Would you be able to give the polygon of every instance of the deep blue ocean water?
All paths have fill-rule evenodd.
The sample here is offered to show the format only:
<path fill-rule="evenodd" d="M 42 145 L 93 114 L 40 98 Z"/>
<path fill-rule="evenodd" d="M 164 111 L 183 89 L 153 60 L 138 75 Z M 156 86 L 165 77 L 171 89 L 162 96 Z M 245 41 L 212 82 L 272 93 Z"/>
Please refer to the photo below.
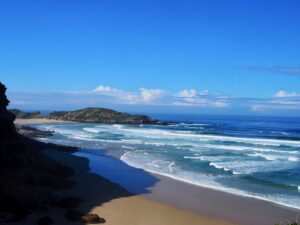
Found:
<path fill-rule="evenodd" d="M 252 117 L 214 116 L 180 115 L 176 114 L 153 114 L 152 116 L 161 120 L 175 122 L 169 126 L 151 125 L 131 126 L 127 125 L 75 124 L 46 124 L 36 125 L 40 129 L 56 131 L 54 136 L 43 140 L 51 142 L 76 145 L 86 149 L 92 149 L 96 152 L 98 148 L 110 150 L 123 150 L 125 154 L 121 155 L 121 160 L 133 167 L 141 168 L 147 171 L 160 174 L 193 184 L 220 190 L 236 194 L 263 199 L 291 207 L 300 208 L 300 118 Z"/>

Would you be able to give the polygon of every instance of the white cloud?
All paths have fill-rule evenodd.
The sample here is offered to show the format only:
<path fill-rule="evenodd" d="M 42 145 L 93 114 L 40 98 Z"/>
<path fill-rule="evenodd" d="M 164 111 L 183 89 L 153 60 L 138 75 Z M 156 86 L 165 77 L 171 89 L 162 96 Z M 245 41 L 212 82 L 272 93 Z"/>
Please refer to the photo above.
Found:
<path fill-rule="evenodd" d="M 196 98 L 198 99 L 185 99 L 185 101 L 176 101 L 172 102 L 172 105 L 176 106 L 187 107 L 208 107 L 219 108 L 223 108 L 228 107 L 228 103 L 223 101 L 214 101 L 206 99 Z"/>
<path fill-rule="evenodd" d="M 208 95 L 208 90 L 202 90 L 198 91 L 194 89 L 185 89 L 181 91 L 178 94 L 179 97 L 190 98 L 196 97 L 200 95 L 202 96 L 207 95 Z"/>
<path fill-rule="evenodd" d="M 197 91 L 193 89 L 188 89 L 190 90 L 186 89 L 183 89 L 185 90 L 180 91 L 178 95 L 180 97 L 191 98 L 197 96 L 198 91 L 197 93 Z"/>
<path fill-rule="evenodd" d="M 285 98 L 296 97 L 300 97 L 300 94 L 299 94 L 295 92 L 288 92 L 281 90 L 277 92 L 277 94 L 276 92 L 274 96 L 278 98 Z"/>
<path fill-rule="evenodd" d="M 172 105 L 181 106 L 201 107 L 210 107 L 221 108 L 226 107 L 229 105 L 225 102 L 227 101 L 214 100 L 220 95 L 210 95 L 208 94 L 208 90 L 202 90 L 198 91 L 194 89 L 185 89 L 181 91 L 175 96 L 177 96 L 176 100 L 172 103 Z"/>
<path fill-rule="evenodd" d="M 128 92 L 114 88 L 113 88 L 109 86 L 101 85 L 99 86 L 92 91 L 95 93 L 100 94 L 104 96 L 107 96 L 112 97 L 113 101 L 112 103 L 123 104 L 134 104 L 138 102 L 138 96 L 134 93 Z"/>
<path fill-rule="evenodd" d="M 152 105 L 168 105 L 202 107 L 213 107 L 218 108 L 227 107 L 228 105 L 227 103 L 228 99 L 216 99 L 219 95 L 208 95 L 208 91 L 204 90 L 198 91 L 194 89 L 184 89 L 177 93 L 168 92 L 168 91 L 160 89 L 152 89 L 140 88 L 138 92 L 130 92 L 117 89 L 107 86 L 101 85 L 92 91 L 99 94 L 112 97 L 115 103 L 122 104 L 129 104 Z"/>
<path fill-rule="evenodd" d="M 19 100 L 15 99 L 11 99 L 10 101 L 10 105 L 33 105 L 34 103 L 30 101 Z"/>
<path fill-rule="evenodd" d="M 139 92 L 131 92 L 125 91 L 110 87 L 110 86 L 101 85 L 99 86 L 92 91 L 96 93 L 107 96 L 113 97 L 113 98 L 115 102 L 113 103 L 124 104 L 150 104 L 159 103 L 158 101 L 160 97 L 162 97 L 165 93 L 165 91 L 160 89 L 150 89 L 140 88 Z"/>
<path fill-rule="evenodd" d="M 121 94 L 116 97 L 121 101 L 118 103 L 125 104 L 138 104 L 139 102 L 139 97 L 136 95 L 132 93 L 126 92 L 121 92 Z"/>
<path fill-rule="evenodd" d="M 213 106 L 221 108 L 228 107 L 228 104 L 227 103 L 222 101 L 223 102 L 219 101 L 220 102 L 215 101 L 217 102 L 212 102 L 212 104 Z"/>
<path fill-rule="evenodd" d="M 94 89 L 95 92 L 120 92 L 120 90 L 113 88 L 112 88 L 108 86 L 101 85 Z"/>
<path fill-rule="evenodd" d="M 140 91 L 141 96 L 144 102 L 147 103 L 152 103 L 161 97 L 165 94 L 165 91 L 160 89 L 149 89 L 141 88 Z"/>
<path fill-rule="evenodd" d="M 200 95 L 208 95 L 208 90 L 202 90 L 197 93 Z"/>
<path fill-rule="evenodd" d="M 200 91 L 193 89 L 184 89 L 178 92 L 172 92 L 160 89 L 151 89 L 141 88 L 133 92 L 118 89 L 108 86 L 100 85 L 92 90 L 86 90 L 67 92 L 45 93 L 36 94 L 32 93 L 28 93 L 26 99 L 23 94 L 16 93 L 11 97 L 13 105 L 25 105 L 25 101 L 31 103 L 36 103 L 45 101 L 49 104 L 57 104 L 58 99 L 61 104 L 67 107 L 72 105 L 85 106 L 92 106 L 119 105 L 140 105 L 163 106 L 194 107 L 221 108 L 228 107 L 231 100 L 231 98 L 224 98 L 221 95 L 216 95 L 208 94 L 208 90 Z M 27 98 L 31 99 L 29 102 Z M 219 96 L 223 98 L 217 98 Z"/>
<path fill-rule="evenodd" d="M 293 92 L 289 92 L 282 90 L 280 90 L 274 94 L 273 98 L 269 99 L 259 99 L 253 102 L 249 101 L 250 105 L 252 111 L 259 112 L 275 111 L 294 110 L 299 110 L 300 108 L 300 93 Z"/>

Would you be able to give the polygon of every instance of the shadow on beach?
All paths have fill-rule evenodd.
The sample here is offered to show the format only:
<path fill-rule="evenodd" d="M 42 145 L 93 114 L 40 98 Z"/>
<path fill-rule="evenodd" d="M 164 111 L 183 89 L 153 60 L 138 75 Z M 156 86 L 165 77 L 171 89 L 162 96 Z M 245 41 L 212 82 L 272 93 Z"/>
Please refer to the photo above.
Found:
<path fill-rule="evenodd" d="M 150 188 L 154 186 L 159 180 L 158 178 L 153 176 L 147 172 L 142 169 L 139 169 L 128 165 L 119 159 L 113 156 L 107 155 L 108 153 L 103 150 L 92 150 L 84 149 L 73 154 L 80 157 L 88 158 L 89 162 L 89 168 L 90 172 L 97 174 L 101 174 L 101 176 L 107 178 L 111 181 L 118 184 L 125 189 L 131 193 L 138 194 L 147 194 L 151 192 Z"/>
<path fill-rule="evenodd" d="M 75 175 L 69 178 L 77 183 L 74 186 L 66 190 L 58 190 L 56 195 L 62 198 L 70 196 L 74 196 L 82 198 L 85 201 L 79 206 L 78 210 L 85 214 L 91 213 L 94 208 L 119 198 L 129 197 L 138 194 L 146 194 L 150 192 L 149 189 L 154 186 L 159 180 L 142 170 L 134 168 L 129 166 L 120 160 L 102 153 L 101 155 L 93 155 L 83 150 L 73 154 L 52 150 L 43 150 L 44 154 L 63 164 L 72 168 L 75 170 Z M 35 223 L 39 217 L 48 215 L 53 218 L 55 224 L 82 224 L 82 222 L 73 222 L 67 220 L 64 216 L 65 210 L 57 208 L 49 208 L 48 210 L 39 212 L 32 215 L 27 220 L 22 222 L 22 224 L 35 224 Z M 103 177 L 96 174 L 100 172 Z M 128 172 L 132 174 L 132 176 L 128 176 Z M 109 177 L 109 181 L 106 177 Z"/>

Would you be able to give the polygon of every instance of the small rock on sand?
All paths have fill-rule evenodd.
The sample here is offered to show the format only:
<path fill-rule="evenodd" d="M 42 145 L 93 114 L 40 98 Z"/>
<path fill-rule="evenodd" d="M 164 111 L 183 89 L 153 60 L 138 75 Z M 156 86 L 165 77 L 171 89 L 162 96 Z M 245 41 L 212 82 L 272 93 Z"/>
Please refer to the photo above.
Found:
<path fill-rule="evenodd" d="M 104 223 L 106 222 L 105 219 L 100 217 L 96 214 L 88 214 L 84 216 L 83 215 L 82 220 L 83 222 L 89 224 L 95 224 Z"/>

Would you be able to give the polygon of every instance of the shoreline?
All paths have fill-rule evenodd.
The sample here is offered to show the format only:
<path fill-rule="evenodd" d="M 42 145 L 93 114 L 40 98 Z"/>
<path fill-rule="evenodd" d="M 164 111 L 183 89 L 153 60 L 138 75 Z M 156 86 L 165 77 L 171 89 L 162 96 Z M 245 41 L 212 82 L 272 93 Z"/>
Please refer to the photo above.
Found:
<path fill-rule="evenodd" d="M 240 195 L 208 187 L 205 187 L 191 183 L 186 182 L 172 177 L 143 170 L 144 172 L 142 176 L 150 176 L 157 181 L 148 189 L 149 193 L 139 193 L 139 190 L 135 191 L 129 190 L 131 192 L 141 197 L 163 204 L 200 215 L 206 215 L 215 218 L 220 218 L 227 221 L 233 221 L 239 224 L 250 225 L 254 224 L 261 225 L 273 224 L 291 219 L 297 219 L 300 215 L 300 210 L 286 206 L 263 199 L 256 198 L 251 196 Z M 88 159 L 91 172 L 104 177 L 124 188 L 122 179 L 125 180 L 133 176 L 135 172 L 127 173 L 123 171 L 123 178 L 118 174 L 112 174 L 112 170 L 108 168 L 101 168 L 105 171 L 95 171 L 93 160 L 97 157 L 96 162 L 100 157 L 101 164 L 110 164 L 114 165 L 114 160 L 125 164 L 120 158 L 126 151 L 110 151 L 101 149 L 97 154 L 88 153 L 83 150 L 78 152 L 83 153 L 90 154 L 90 158 L 79 154 L 80 157 L 84 157 Z M 43 123 L 54 123 L 59 122 L 66 123 L 65 121 L 43 120 Z M 34 120 L 24 120 L 30 124 L 35 124 L 42 123 Z M 127 167 L 131 167 L 131 171 L 140 171 L 141 169 L 129 166 L 126 163 Z M 240 215 L 234 213 L 238 211 Z M 24 122 L 19 120 L 19 123 Z"/>
<path fill-rule="evenodd" d="M 148 170 L 144 170 L 147 172 L 153 175 L 153 176 L 162 177 L 164 178 L 162 179 L 169 179 L 179 182 L 197 187 L 208 189 L 216 191 L 221 192 L 228 194 L 245 198 L 254 199 L 256 200 L 265 202 L 280 207 L 297 212 L 299 211 L 300 214 L 300 205 L 298 209 L 297 207 L 282 203 L 273 201 L 266 198 L 261 197 L 253 195 L 240 193 L 232 191 L 230 190 L 232 189 L 219 188 L 215 188 L 211 186 L 198 184 L 199 183 L 193 183 L 189 181 L 178 178 L 177 177 L 166 174 L 156 172 Z M 128 165 L 131 166 L 133 165 Z"/>
<path fill-rule="evenodd" d="M 190 182 L 191 181 L 182 180 L 179 178 L 167 174 L 159 173 L 154 171 L 146 170 L 142 168 L 135 167 L 127 163 L 123 160 L 122 161 L 122 156 L 126 155 L 127 152 L 123 150 L 115 150 L 97 149 L 101 151 L 102 151 L 108 156 L 110 156 L 119 160 L 125 163 L 129 166 L 137 169 L 141 169 L 150 174 L 163 180 L 165 179 L 169 179 L 175 182 L 183 183 L 183 184 L 206 189 L 223 193 L 244 198 L 254 199 L 258 201 L 262 201 L 269 204 L 289 210 L 297 212 L 299 212 L 299 218 L 300 216 L 300 205 L 299 208 L 288 205 L 283 203 L 277 202 L 261 197 L 253 195 L 249 195 L 241 193 L 236 193 L 230 190 L 230 189 L 226 190 L 221 188 L 216 188 L 209 186 L 199 184 Z"/>
<path fill-rule="evenodd" d="M 99 174 L 112 181 L 129 191 L 152 200 L 179 208 L 185 210 L 202 215 L 207 215 L 212 217 L 234 222 L 239 224 L 248 225 L 271 225 L 279 222 L 298 219 L 300 216 L 300 210 L 284 206 L 268 201 L 234 194 L 214 189 L 191 184 L 162 175 L 151 173 L 147 171 L 129 166 L 106 150 L 99 150 L 103 153 L 92 154 L 81 150 L 74 155 L 88 158 L 90 165 L 90 169 L 92 173 Z M 143 193 L 144 189 L 143 183 L 138 187 L 132 187 L 130 183 L 136 180 L 140 180 L 146 184 L 152 183 L 144 179 L 140 178 L 149 176 L 156 181 L 154 185 L 147 188 L 147 193 Z M 112 168 L 123 170 L 122 173 L 112 172 Z M 107 165 L 101 166 L 104 161 Z"/>

